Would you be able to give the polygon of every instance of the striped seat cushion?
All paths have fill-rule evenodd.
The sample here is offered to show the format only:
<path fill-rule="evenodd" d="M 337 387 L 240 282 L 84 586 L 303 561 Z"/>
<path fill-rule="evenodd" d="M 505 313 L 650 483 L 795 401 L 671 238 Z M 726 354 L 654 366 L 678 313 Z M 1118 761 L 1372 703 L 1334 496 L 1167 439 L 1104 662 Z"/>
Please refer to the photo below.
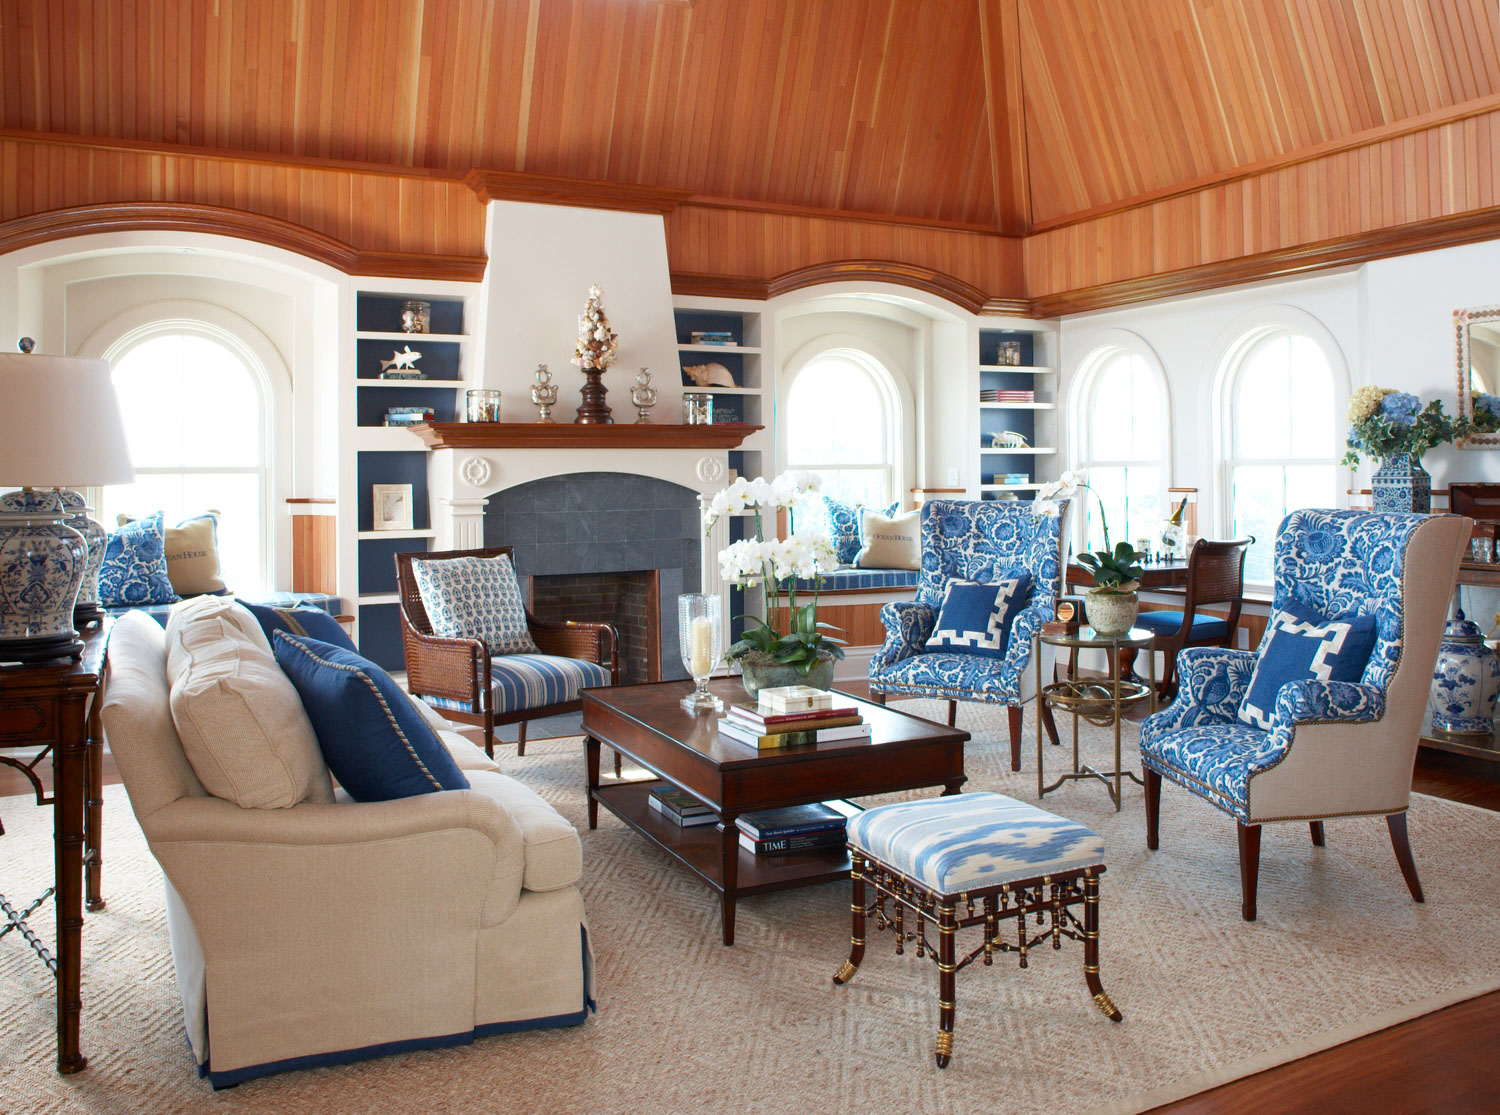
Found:
<path fill-rule="evenodd" d="M 1009 797 L 985 791 L 874 807 L 856 816 L 848 823 L 848 842 L 869 857 L 940 894 L 950 895 L 1104 864 L 1104 840 L 1084 826 Z"/>
<path fill-rule="evenodd" d="M 799 593 L 817 590 L 826 591 L 838 590 L 845 591 L 861 590 L 870 591 L 892 589 L 915 589 L 918 583 L 919 574 L 918 570 L 841 568 L 823 574 L 821 586 L 815 579 L 803 578 L 797 579 L 795 588 Z"/>
<path fill-rule="evenodd" d="M 609 671 L 603 666 L 584 660 L 537 654 L 516 654 L 491 657 L 493 711 L 498 715 L 578 700 L 582 688 L 609 685 Z M 435 707 L 461 711 L 474 711 L 467 702 L 435 697 L 424 698 Z"/>

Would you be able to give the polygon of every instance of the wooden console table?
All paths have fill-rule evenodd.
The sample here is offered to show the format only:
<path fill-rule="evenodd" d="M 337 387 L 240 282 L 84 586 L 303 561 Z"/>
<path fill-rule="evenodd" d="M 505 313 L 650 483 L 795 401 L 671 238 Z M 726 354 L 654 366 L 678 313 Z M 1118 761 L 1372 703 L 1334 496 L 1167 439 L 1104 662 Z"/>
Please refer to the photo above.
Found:
<path fill-rule="evenodd" d="M 0 749 L 25 749 L 38 752 L 26 760 L 0 754 L 0 762 L 20 770 L 34 786 L 38 804 L 54 806 L 55 886 L 21 912 L 4 902 L 2 935 L 15 930 L 56 976 L 57 1008 L 58 1072 L 68 1074 L 82 1070 L 88 1062 L 80 1050 L 79 1027 L 81 1012 L 81 933 L 84 909 L 84 869 L 87 860 L 88 910 L 100 910 L 105 904 L 101 894 L 102 740 L 97 697 L 100 690 L 110 619 L 84 633 L 85 648 L 80 661 L 46 665 L 0 667 Z M 52 956 L 24 920 L 50 894 L 55 894 L 57 918 L 56 957 Z M 52 755 L 53 783 L 49 797 L 35 768 L 48 753 Z"/>

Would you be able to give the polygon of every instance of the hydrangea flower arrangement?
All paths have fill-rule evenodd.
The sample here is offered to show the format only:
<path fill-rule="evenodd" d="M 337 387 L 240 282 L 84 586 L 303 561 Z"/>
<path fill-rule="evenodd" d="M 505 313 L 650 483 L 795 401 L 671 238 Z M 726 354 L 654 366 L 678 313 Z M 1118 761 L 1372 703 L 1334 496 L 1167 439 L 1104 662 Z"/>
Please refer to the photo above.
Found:
<path fill-rule="evenodd" d="M 1473 392 L 1471 400 L 1473 413 L 1471 421 L 1472 431 L 1478 433 L 1492 433 L 1500 431 L 1500 396 L 1481 392 Z"/>
<path fill-rule="evenodd" d="M 820 581 L 820 574 L 838 567 L 833 544 L 826 531 L 802 530 L 779 539 L 774 531 L 766 538 L 766 514 L 794 507 L 821 490 L 821 477 L 808 471 L 789 471 L 772 480 L 739 478 L 715 495 L 704 515 L 705 531 L 726 515 L 754 512 L 754 536 L 733 542 L 718 554 L 723 578 L 737 586 L 765 585 L 762 617 L 745 616 L 748 625 L 742 637 L 729 648 L 725 657 L 794 666 L 804 678 L 821 658 L 843 659 L 842 641 L 822 632 L 839 630 L 817 620 L 818 595 L 815 587 L 812 601 L 798 607 L 796 585 L 798 578 Z M 787 599 L 788 630 L 783 635 L 773 623 L 773 598 L 784 594 Z"/>
<path fill-rule="evenodd" d="M 1416 395 L 1371 385 L 1358 388 L 1351 395 L 1348 410 L 1349 428 L 1346 441 L 1348 448 L 1342 463 L 1349 467 L 1356 467 L 1362 457 L 1379 460 L 1407 454 L 1419 459 L 1430 449 L 1468 433 L 1473 424 L 1466 417 L 1450 418 L 1444 412 L 1441 402 L 1433 400 L 1424 406 Z"/>

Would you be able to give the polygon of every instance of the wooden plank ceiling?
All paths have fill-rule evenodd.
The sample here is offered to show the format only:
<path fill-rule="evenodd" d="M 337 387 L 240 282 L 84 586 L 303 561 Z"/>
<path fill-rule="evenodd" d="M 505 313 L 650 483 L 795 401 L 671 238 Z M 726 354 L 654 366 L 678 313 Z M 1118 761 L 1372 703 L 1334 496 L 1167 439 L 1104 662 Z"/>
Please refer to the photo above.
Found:
<path fill-rule="evenodd" d="M 1500 98 L 1500 7 L 1492 0 L 583 0 L 0 0 L 0 139 L 12 143 L 0 172 L 0 222 L 88 201 L 169 201 L 243 207 L 349 240 L 360 251 L 482 255 L 481 224 L 456 182 L 474 166 L 681 189 L 696 196 L 668 225 L 674 270 L 758 279 L 850 258 L 887 259 L 944 272 L 995 297 L 1057 293 L 1286 241 L 1250 225 L 1281 219 L 1263 203 L 1238 209 L 1225 183 L 1280 174 L 1280 168 L 1476 114 L 1475 105 Z M 1237 231 L 1202 248 L 1163 254 L 1153 240 L 1194 232 L 1205 207 L 1168 204 L 1194 190 L 1216 199 L 1210 214 Z M 1380 192 L 1409 191 L 1410 168 L 1376 165 L 1376 210 L 1419 215 L 1444 206 L 1381 206 Z M 1312 216 L 1292 236 L 1344 226 Z M 217 152 L 233 152 L 238 168 L 212 169 Z M 1482 203 L 1483 190 L 1460 191 L 1462 205 Z M 1488 167 L 1488 146 L 1464 166 Z"/>

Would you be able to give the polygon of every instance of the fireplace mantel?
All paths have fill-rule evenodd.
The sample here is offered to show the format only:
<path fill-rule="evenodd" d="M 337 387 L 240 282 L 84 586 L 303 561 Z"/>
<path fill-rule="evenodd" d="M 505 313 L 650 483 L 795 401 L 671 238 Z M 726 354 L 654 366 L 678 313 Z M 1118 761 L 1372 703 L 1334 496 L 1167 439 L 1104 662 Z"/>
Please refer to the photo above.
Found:
<path fill-rule="evenodd" d="M 709 425 L 664 425 L 639 423 L 602 425 L 562 423 L 420 423 L 410 429 L 431 450 L 456 449 L 737 449 L 747 437 L 763 428 L 759 425 L 722 423 Z"/>

